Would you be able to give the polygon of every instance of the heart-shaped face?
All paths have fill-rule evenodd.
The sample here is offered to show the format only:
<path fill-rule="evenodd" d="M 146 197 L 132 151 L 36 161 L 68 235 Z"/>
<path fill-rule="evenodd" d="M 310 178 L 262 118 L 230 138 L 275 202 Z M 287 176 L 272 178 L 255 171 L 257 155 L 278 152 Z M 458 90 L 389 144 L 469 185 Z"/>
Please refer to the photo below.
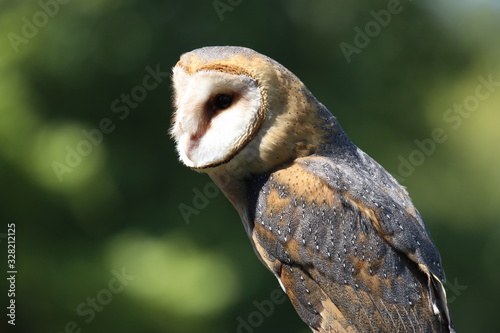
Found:
<path fill-rule="evenodd" d="M 212 70 L 201 70 L 194 73 L 189 73 L 179 65 L 173 68 L 173 78 L 175 94 L 175 113 L 173 126 L 171 132 L 177 144 L 177 150 L 182 162 L 190 168 L 204 168 L 225 163 L 233 157 L 247 142 L 252 135 L 254 124 L 258 123 L 258 114 L 261 104 L 260 90 L 256 81 L 247 75 L 238 75 Z"/>

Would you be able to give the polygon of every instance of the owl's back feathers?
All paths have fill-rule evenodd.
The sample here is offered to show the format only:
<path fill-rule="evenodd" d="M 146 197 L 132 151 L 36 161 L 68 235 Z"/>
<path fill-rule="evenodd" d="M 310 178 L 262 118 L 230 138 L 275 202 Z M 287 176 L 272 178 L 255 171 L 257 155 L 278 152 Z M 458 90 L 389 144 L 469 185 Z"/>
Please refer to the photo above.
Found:
<path fill-rule="evenodd" d="M 323 151 L 331 156 L 314 155 L 298 159 L 289 165 L 267 174 L 254 176 L 248 186 L 254 228 L 252 238 L 258 245 L 259 255 L 280 280 L 301 318 L 317 332 L 410 332 L 446 332 L 452 329 L 442 285 L 444 278 L 440 257 L 426 228 L 403 188 L 378 164 L 358 149 L 350 149 L 341 153 L 334 146 L 332 151 Z"/>

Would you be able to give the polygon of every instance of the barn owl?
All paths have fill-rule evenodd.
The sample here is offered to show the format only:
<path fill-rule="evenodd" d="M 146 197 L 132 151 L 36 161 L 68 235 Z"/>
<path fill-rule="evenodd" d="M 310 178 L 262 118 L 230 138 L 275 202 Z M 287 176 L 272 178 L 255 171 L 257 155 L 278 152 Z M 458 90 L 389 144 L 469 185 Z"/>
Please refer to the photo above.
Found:
<path fill-rule="evenodd" d="M 171 130 L 180 160 L 188 167 L 208 174 L 238 211 L 255 252 L 264 265 L 275 275 L 302 320 L 315 332 L 454 332 L 447 304 L 440 255 L 419 213 L 413 205 L 406 190 L 381 166 L 356 146 L 347 136 L 334 116 L 319 102 L 296 76 L 279 63 L 250 49 L 241 47 L 205 47 L 183 54 L 173 69 L 174 111 Z"/>

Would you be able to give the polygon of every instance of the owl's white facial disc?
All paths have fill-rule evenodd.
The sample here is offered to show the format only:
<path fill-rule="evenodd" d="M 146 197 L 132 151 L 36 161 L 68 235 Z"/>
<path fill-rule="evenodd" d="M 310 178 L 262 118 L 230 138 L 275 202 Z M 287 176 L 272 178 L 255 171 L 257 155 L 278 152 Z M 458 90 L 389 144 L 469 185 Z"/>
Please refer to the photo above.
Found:
<path fill-rule="evenodd" d="M 192 168 L 202 168 L 221 164 L 230 160 L 250 139 L 253 129 L 252 125 L 256 123 L 260 106 L 260 92 L 257 82 L 248 76 L 244 75 L 235 75 L 217 71 L 199 71 L 192 74 L 187 73 L 182 67 L 176 66 L 173 70 L 173 77 L 176 111 L 171 132 L 177 142 L 177 150 L 183 163 Z"/>

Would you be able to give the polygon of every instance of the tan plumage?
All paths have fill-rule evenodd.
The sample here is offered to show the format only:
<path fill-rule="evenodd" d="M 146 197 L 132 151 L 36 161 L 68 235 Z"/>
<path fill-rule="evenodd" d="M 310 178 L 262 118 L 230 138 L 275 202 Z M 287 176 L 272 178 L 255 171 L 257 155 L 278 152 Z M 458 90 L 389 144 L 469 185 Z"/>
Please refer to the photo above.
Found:
<path fill-rule="evenodd" d="M 297 77 L 275 61 L 252 50 L 238 47 L 207 47 L 184 54 L 174 68 L 175 111 L 171 132 L 176 142 L 181 161 L 189 167 L 208 174 L 221 189 L 238 211 L 257 255 L 276 276 L 301 318 L 315 332 L 451 332 L 453 327 L 446 303 L 440 256 L 419 214 L 412 204 L 405 190 L 378 164 L 351 142 L 330 112 L 318 102 Z"/>

